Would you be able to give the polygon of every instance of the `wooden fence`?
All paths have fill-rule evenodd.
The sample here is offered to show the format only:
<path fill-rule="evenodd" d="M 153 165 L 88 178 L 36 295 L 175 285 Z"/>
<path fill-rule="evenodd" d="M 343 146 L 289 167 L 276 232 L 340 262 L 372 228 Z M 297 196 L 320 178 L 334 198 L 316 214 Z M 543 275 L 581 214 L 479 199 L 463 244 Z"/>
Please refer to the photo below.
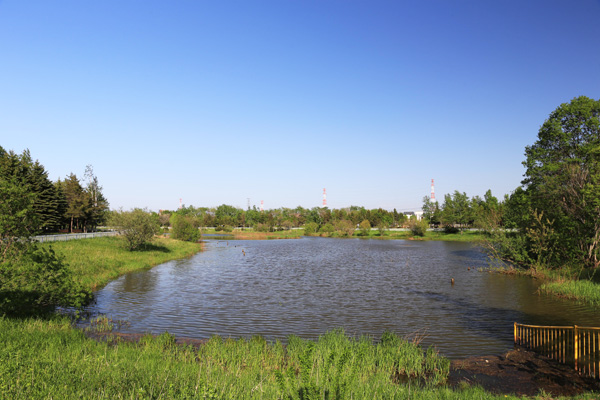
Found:
<path fill-rule="evenodd" d="M 517 344 L 565 364 L 570 365 L 582 375 L 590 376 L 600 380 L 600 328 L 595 327 L 569 326 L 540 326 L 519 324 L 514 322 L 514 340 Z"/>

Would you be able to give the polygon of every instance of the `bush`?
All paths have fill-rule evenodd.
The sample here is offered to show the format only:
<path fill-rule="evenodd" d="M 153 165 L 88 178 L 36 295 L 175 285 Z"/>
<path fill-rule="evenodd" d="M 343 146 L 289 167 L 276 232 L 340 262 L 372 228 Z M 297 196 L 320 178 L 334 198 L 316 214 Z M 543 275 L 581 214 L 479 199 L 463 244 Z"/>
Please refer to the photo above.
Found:
<path fill-rule="evenodd" d="M 408 224 L 411 232 L 413 236 L 417 236 L 424 237 L 428 227 L 428 221 L 424 219 L 421 220 L 411 219 Z"/>
<path fill-rule="evenodd" d="M 52 249 L 41 248 L 36 244 L 32 244 L 29 249 L 18 257 L 0 263 L 0 315 L 4 314 L 16 316 L 36 315 L 54 311 L 55 306 L 72 307 L 79 307 L 85 305 L 91 297 L 91 292 L 75 281 L 69 268 L 55 253 Z"/>
<path fill-rule="evenodd" d="M 233 229 L 231 226 L 227 225 L 220 225 L 215 228 L 215 231 L 220 232 L 224 232 L 229 233 L 233 231 Z"/>
<path fill-rule="evenodd" d="M 113 214 L 112 224 L 118 226 L 127 242 L 129 250 L 137 250 L 151 240 L 159 231 L 159 223 L 157 219 L 146 210 L 137 208 L 133 210 L 125 212 L 121 211 Z"/>
<path fill-rule="evenodd" d="M 319 226 L 317 223 L 313 222 L 310 222 L 304 225 L 304 234 L 306 235 L 310 235 L 315 234 L 318 230 Z"/>
<path fill-rule="evenodd" d="M 459 228 L 456 227 L 452 225 L 445 225 L 444 228 L 444 232 L 448 234 L 455 234 L 459 232 Z"/>
<path fill-rule="evenodd" d="M 330 234 L 334 232 L 335 231 L 334 226 L 330 223 L 328 223 L 324 225 L 319 229 L 319 232 L 326 234 Z"/>
<path fill-rule="evenodd" d="M 187 216 L 180 215 L 174 214 L 171 218 L 172 231 L 171 231 L 173 239 L 192 242 L 196 242 L 201 238 L 201 234 L 198 228 L 194 223 L 191 217 Z"/>
<path fill-rule="evenodd" d="M 259 223 L 254 226 L 254 230 L 257 232 L 269 232 L 269 226 L 266 224 Z"/>
<path fill-rule="evenodd" d="M 354 233 L 355 229 L 355 225 L 352 221 L 346 220 L 340 220 L 335 223 L 335 228 L 337 232 L 340 236 L 345 236 L 352 237 Z"/>

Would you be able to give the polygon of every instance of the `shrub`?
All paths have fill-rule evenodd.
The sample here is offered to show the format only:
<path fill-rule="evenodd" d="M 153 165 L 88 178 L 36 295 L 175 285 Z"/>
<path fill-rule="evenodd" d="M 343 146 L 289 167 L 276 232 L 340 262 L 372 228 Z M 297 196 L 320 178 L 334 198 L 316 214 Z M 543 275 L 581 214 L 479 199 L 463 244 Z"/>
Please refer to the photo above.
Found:
<path fill-rule="evenodd" d="M 335 222 L 335 228 L 337 232 L 340 236 L 349 236 L 349 237 L 353 236 L 355 229 L 355 225 L 352 221 L 346 220 L 340 220 Z"/>
<path fill-rule="evenodd" d="M 231 226 L 227 225 L 220 225 L 215 228 L 215 231 L 220 232 L 224 232 L 228 233 L 233 231 L 233 229 Z"/>
<path fill-rule="evenodd" d="M 335 231 L 334 227 L 331 223 L 327 223 L 320 227 L 319 232 L 326 234 L 330 234 L 334 232 Z"/>
<path fill-rule="evenodd" d="M 79 307 L 85 305 L 91 297 L 91 292 L 73 279 L 71 271 L 61 258 L 56 255 L 52 248 L 47 249 L 40 247 L 36 244 L 32 244 L 29 249 L 19 256 L 0 263 L 0 314 L 20 316 L 40 314 L 53 311 L 56 306 L 71 307 Z"/>
<path fill-rule="evenodd" d="M 268 232 L 269 230 L 269 226 L 266 224 L 259 223 L 254 226 L 254 230 L 258 232 Z"/>
<path fill-rule="evenodd" d="M 456 227 L 452 225 L 445 225 L 444 228 L 444 232 L 448 234 L 454 234 L 459 232 L 459 228 Z"/>
<path fill-rule="evenodd" d="M 197 226 L 195 225 L 193 220 L 188 216 L 174 214 L 171 219 L 172 231 L 172 237 L 177 240 L 187 241 L 192 242 L 196 242 L 201 238 L 201 234 Z"/>
<path fill-rule="evenodd" d="M 307 235 L 315 234 L 317 231 L 319 227 L 320 226 L 316 223 L 314 222 L 310 222 L 304 225 L 304 234 Z"/>
<path fill-rule="evenodd" d="M 155 234 L 159 232 L 159 221 L 151 215 L 147 210 L 137 208 L 126 212 L 122 211 L 114 213 L 113 216 L 112 224 L 119 227 L 128 245 L 129 250 L 136 250 L 152 240 Z"/>
<path fill-rule="evenodd" d="M 428 221 L 424 219 L 420 220 L 412 219 L 408 222 L 409 228 L 413 236 L 418 236 L 423 237 L 425 234 L 427 230 L 428 226 Z"/>

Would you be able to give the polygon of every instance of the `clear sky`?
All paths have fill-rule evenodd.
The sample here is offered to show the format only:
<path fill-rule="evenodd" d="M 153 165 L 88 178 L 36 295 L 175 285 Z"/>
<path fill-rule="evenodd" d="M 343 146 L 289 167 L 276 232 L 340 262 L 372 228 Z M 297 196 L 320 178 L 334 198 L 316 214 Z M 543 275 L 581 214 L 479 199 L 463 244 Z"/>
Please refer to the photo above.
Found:
<path fill-rule="evenodd" d="M 600 99 L 600 0 L 507 0 L 503 1 L 257 0 L 221 1 L 61 0 L 0 0 L 0 146 L 19 153 L 27 148 L 45 166 L 53 181 L 73 172 L 82 178 L 86 164 L 92 164 L 112 208 L 147 207 L 154 210 L 178 208 L 180 197 L 186 205 L 203 206 L 232 205 L 244 208 L 264 200 L 265 208 L 321 206 L 322 188 L 327 188 L 330 209 L 354 205 L 402 210 L 419 209 L 434 177 L 438 199 L 455 190 L 482 196 L 488 188 L 499 197 L 517 188 L 523 176 L 524 147 L 533 143 L 541 124 L 557 106 L 579 95 Z"/>

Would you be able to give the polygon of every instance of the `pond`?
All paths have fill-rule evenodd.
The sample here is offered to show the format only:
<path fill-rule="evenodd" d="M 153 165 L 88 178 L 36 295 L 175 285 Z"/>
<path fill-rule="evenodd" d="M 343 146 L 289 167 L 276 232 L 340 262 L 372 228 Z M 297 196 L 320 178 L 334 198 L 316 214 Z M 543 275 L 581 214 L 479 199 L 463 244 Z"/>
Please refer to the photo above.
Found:
<path fill-rule="evenodd" d="M 149 270 L 125 275 L 110 283 L 95 294 L 96 301 L 91 310 L 130 323 L 121 331 L 158 334 L 167 331 L 177 336 L 203 339 L 215 334 L 227 337 L 247 337 L 258 334 L 270 340 L 286 338 L 290 333 L 307 338 L 315 338 L 329 330 L 342 327 L 349 336 L 369 335 L 377 339 L 386 329 L 410 338 L 418 337 L 425 346 L 433 345 L 450 358 L 504 353 L 512 348 L 513 322 L 532 324 L 600 326 L 598 309 L 536 293 L 538 283 L 530 278 L 488 273 L 486 256 L 473 244 L 456 242 L 306 238 L 295 240 L 240 241 L 208 240 L 204 251 L 189 259 L 168 262 Z"/>

